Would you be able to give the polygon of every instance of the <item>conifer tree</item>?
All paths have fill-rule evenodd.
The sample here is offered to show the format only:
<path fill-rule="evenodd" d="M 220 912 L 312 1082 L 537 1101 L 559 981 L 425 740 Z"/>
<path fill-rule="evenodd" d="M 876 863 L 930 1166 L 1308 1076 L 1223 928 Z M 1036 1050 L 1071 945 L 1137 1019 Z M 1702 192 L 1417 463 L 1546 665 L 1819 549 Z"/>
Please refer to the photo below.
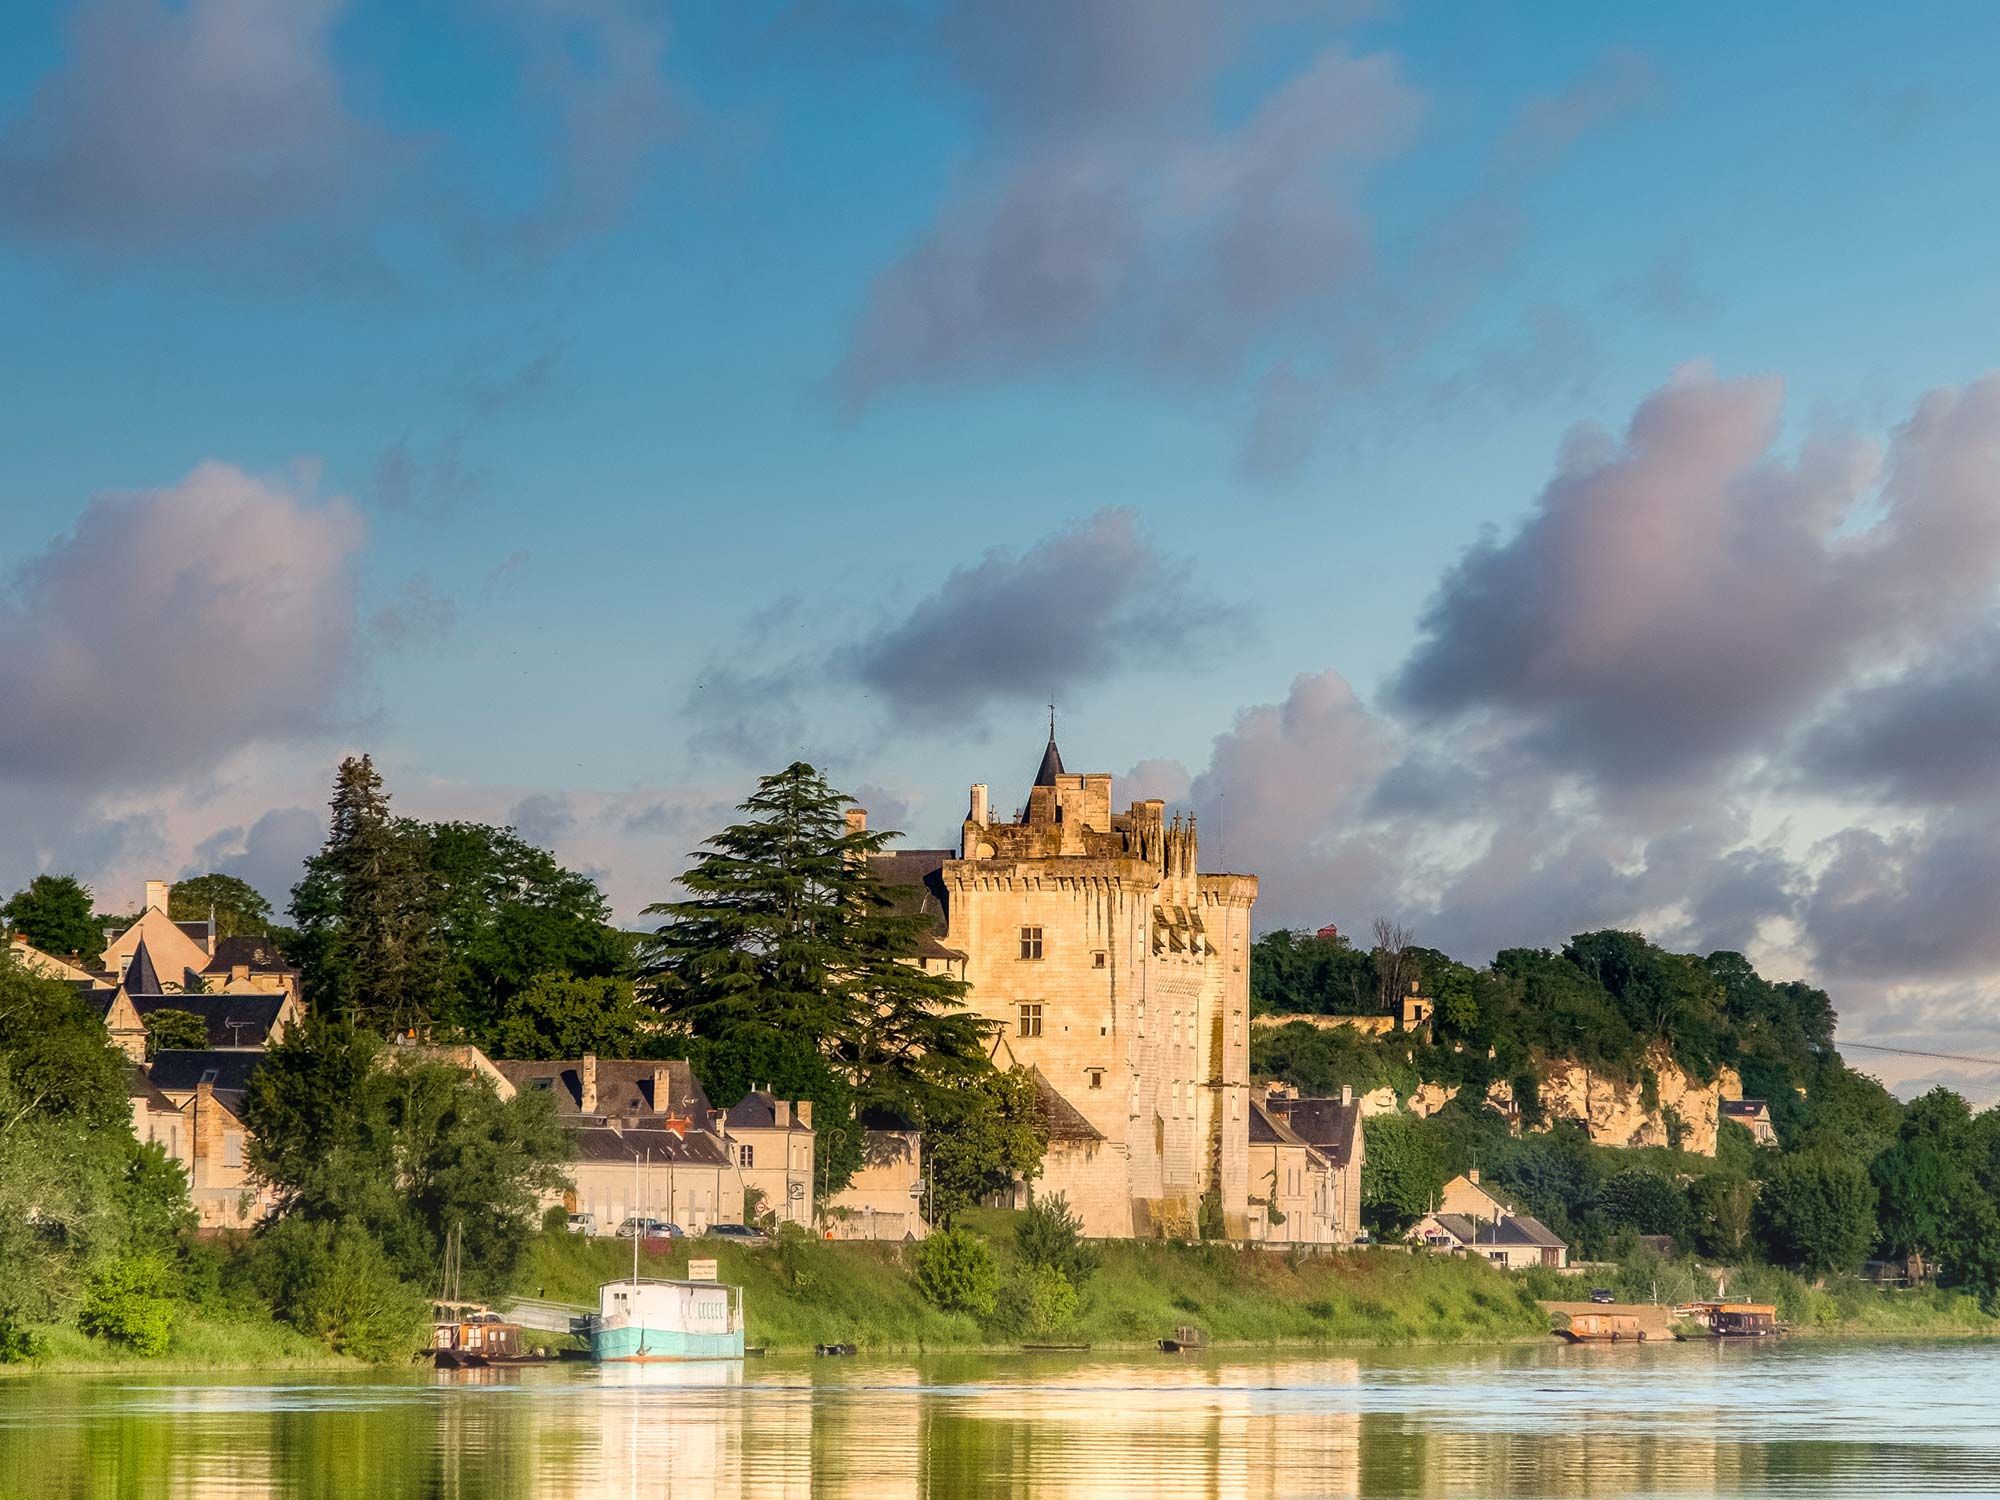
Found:
<path fill-rule="evenodd" d="M 749 816 L 711 838 L 681 879 L 689 898 L 647 908 L 663 919 L 647 960 L 661 1010 L 689 1032 L 697 1066 L 718 1098 L 749 1082 L 791 1086 L 812 1099 L 831 1168 L 826 1186 L 836 1190 L 858 1161 L 858 1134 L 848 1122 L 871 1111 L 919 1121 L 942 1090 L 991 1070 L 984 1049 L 989 1026 L 964 1006 L 962 983 L 913 965 L 925 919 L 899 910 L 868 862 L 895 834 L 847 828 L 845 810 L 853 799 L 831 788 L 816 768 L 800 761 L 764 779 L 740 809 Z"/>
<path fill-rule="evenodd" d="M 433 1014 L 446 985 L 446 956 L 437 936 L 436 899 L 427 871 L 426 840 L 422 827 L 391 816 L 388 797 L 368 755 L 345 758 L 337 771 L 328 837 L 321 853 L 308 861 L 306 877 L 293 890 L 292 913 L 300 931 L 299 960 L 309 1003 L 391 1031 L 424 1024 Z"/>

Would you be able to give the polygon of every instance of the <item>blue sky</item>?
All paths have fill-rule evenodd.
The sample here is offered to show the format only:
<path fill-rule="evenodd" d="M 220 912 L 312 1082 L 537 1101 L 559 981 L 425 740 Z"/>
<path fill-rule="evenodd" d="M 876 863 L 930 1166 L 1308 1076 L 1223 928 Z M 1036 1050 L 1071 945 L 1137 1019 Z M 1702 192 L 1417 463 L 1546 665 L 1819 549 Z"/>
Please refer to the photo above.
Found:
<path fill-rule="evenodd" d="M 342 750 L 371 748 L 410 812 L 516 820 L 604 879 L 628 915 L 756 773 L 804 753 L 925 841 L 948 837 L 975 778 L 1003 804 L 1032 769 L 1046 698 L 1061 702 L 1065 755 L 1199 806 L 1221 854 L 1264 875 L 1267 921 L 1366 920 L 1392 910 L 1467 958 L 1617 920 L 1691 946 L 1726 944 L 1833 985 L 1852 1033 L 1999 1046 L 2000 957 L 1964 918 L 1891 916 L 2000 863 L 2000 789 L 1905 763 L 1886 741 L 1815 750 L 1879 704 L 1974 728 L 1993 578 L 1976 568 L 1948 608 L 1863 598 L 1842 635 L 1848 541 L 1910 571 L 1985 554 L 1937 518 L 1943 487 L 1972 515 L 1991 511 L 1977 401 L 1999 310 L 1992 7 L 1204 4 L 660 4 L 642 0 L 468 0 L 434 8 L 335 0 L 100 0 L 9 7 L 0 19 L 1 476 L 0 685 L 56 729 L 0 732 L 1 883 L 66 868 L 120 892 L 147 874 L 224 863 L 280 892 Z M 1768 422 L 1727 473 L 1614 452 L 1570 509 L 1548 487 L 1579 427 L 1617 435 L 1693 382 L 1715 395 L 1664 428 L 1700 449 L 1742 412 Z M 1820 550 L 1768 564 L 1787 607 L 1715 642 L 1689 599 L 1726 578 L 1762 590 L 1742 559 L 1809 518 Z M 1627 667 L 1582 661 L 1563 590 L 1593 590 L 1644 598 L 1663 574 L 1701 582 L 1655 602 Z M 1732 680 L 1713 702 L 1668 669 L 1631 712 L 1664 725 L 1643 768 L 1607 728 L 1680 630 Z M 1929 391 L 1959 393 L 1953 455 L 1920 466 L 1906 427 Z M 1711 488 L 1707 553 L 1655 567 L 1690 541 L 1666 483 Z M 1798 458 L 1812 442 L 1889 455 L 1853 486 Z M 1528 577 L 1549 596 L 1485 610 L 1462 602 Z M 1768 663 L 1783 713 L 1747 713 Z M 1857 905 L 1901 934 L 1855 938 Z M 126 747 L 76 758 L 79 735 Z"/>

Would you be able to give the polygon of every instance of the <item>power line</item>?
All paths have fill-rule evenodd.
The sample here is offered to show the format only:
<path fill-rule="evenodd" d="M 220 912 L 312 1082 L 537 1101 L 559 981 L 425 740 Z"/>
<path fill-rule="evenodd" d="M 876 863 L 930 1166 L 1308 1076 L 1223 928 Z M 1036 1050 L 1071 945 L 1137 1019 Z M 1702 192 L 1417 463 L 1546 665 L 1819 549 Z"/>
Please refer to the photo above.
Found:
<path fill-rule="evenodd" d="M 1835 1045 L 1841 1050 L 1852 1048 L 1904 1056 L 1959 1062 L 1983 1066 L 2000 1068 L 2000 1059 L 1974 1057 L 1965 1055 L 1916 1050 L 1841 1039 Z"/>

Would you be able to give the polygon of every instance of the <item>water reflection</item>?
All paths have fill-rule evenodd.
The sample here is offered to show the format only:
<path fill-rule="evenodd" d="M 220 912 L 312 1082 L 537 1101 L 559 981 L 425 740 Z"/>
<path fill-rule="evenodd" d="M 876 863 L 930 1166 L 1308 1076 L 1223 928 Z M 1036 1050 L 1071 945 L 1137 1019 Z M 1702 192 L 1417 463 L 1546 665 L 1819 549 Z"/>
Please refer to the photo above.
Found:
<path fill-rule="evenodd" d="M 1247 1359 L 932 1358 L 910 1361 L 772 1362 L 596 1371 L 585 1367 L 382 1378 L 208 1382 L 118 1378 L 0 1381 L 0 1493 L 175 1500 L 278 1496 L 552 1497 L 557 1500 L 717 1497 L 1132 1496 L 1259 1500 L 1290 1496 L 1930 1495 L 2000 1493 L 2000 1453 L 1989 1393 L 2000 1390 L 2000 1352 L 1983 1346 L 1836 1347 L 1801 1343 L 1782 1348 L 1543 1349 Z"/>

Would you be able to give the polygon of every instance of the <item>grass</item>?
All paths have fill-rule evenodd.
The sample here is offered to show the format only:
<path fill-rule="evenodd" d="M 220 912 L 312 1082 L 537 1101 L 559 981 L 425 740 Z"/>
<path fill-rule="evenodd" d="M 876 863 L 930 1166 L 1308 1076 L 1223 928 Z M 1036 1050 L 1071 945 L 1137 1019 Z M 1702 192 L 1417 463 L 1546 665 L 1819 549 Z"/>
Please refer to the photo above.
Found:
<path fill-rule="evenodd" d="M 142 1356 L 123 1346 L 88 1336 L 69 1325 L 42 1325 L 34 1329 L 42 1348 L 34 1358 L 17 1364 L 0 1364 L 0 1376 L 40 1373 L 81 1373 L 103 1371 L 183 1372 L 233 1370 L 355 1370 L 366 1368 L 357 1361 L 331 1353 L 322 1345 L 271 1319 L 239 1316 L 217 1317 L 190 1310 L 182 1315 L 166 1353 L 158 1356 Z"/>
<path fill-rule="evenodd" d="M 1121 1241 L 1099 1244 L 1100 1267 L 1084 1291 L 1079 1321 L 1059 1337 L 1103 1347 L 1144 1347 L 1183 1324 L 1195 1325 L 1217 1344 L 1493 1342 L 1545 1335 L 1550 1325 L 1528 1289 L 1482 1263 L 1381 1250 L 1317 1256 L 1209 1245 Z M 779 1351 L 806 1349 L 817 1343 L 851 1342 L 873 1350 L 1011 1348 L 1028 1335 L 1004 1322 L 941 1313 L 922 1300 L 898 1245 L 808 1242 L 789 1248 L 758 1249 L 696 1241 L 641 1255 L 641 1275 L 682 1276 L 690 1253 L 719 1259 L 722 1278 L 744 1286 L 749 1342 Z M 519 1291 L 594 1306 L 598 1284 L 631 1272 L 630 1244 L 546 1235 L 531 1248 Z M 964 1221 L 993 1244 L 1005 1280 L 1019 1275 L 1011 1212 L 979 1211 Z"/>
<path fill-rule="evenodd" d="M 1799 1334 L 1862 1337 L 2000 1336 L 2000 1319 L 1986 1312 L 1975 1295 L 1939 1288 L 1885 1289 L 1853 1276 L 1829 1276 L 1816 1281 L 1790 1270 L 1762 1265 L 1746 1265 L 1722 1271 L 1730 1298 L 1776 1305 L 1779 1320 Z M 1567 1275 L 1533 1269 L 1519 1274 L 1518 1280 L 1537 1297 L 1553 1300 L 1580 1300 L 1592 1286 L 1609 1286 L 1623 1301 L 1677 1303 L 1715 1296 L 1718 1271 L 1714 1266 L 1641 1255 L 1600 1273 Z"/>

